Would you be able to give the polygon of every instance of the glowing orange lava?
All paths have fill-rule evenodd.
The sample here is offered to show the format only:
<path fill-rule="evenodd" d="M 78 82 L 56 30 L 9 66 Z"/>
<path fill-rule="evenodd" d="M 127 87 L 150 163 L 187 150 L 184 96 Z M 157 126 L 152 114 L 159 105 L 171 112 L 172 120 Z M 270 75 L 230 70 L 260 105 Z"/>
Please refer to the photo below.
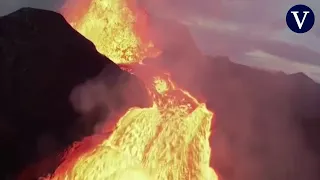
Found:
<path fill-rule="evenodd" d="M 187 92 L 179 88 L 170 80 L 170 76 L 164 72 L 157 74 L 153 73 L 148 76 L 139 76 L 145 83 L 155 104 L 149 108 L 131 108 L 118 122 L 113 132 L 108 138 L 95 136 L 87 138 L 77 146 L 72 148 L 70 153 L 66 156 L 64 161 L 48 179 L 61 180 L 136 180 L 215 180 L 219 179 L 209 164 L 211 150 L 209 144 L 210 129 L 213 113 L 208 110 L 204 104 L 199 102 Z M 121 0 L 93 0 L 84 16 L 76 22 L 69 22 L 76 29 L 95 44 L 99 52 L 104 54 L 118 64 L 129 64 L 141 62 L 145 57 L 153 57 L 159 55 L 159 50 L 156 49 L 151 41 L 146 41 L 135 28 L 143 26 L 136 17 L 139 9 L 134 6 L 136 2 Z M 68 11 L 63 11 L 64 16 L 68 16 Z M 69 13 L 75 15 L 74 11 Z"/>

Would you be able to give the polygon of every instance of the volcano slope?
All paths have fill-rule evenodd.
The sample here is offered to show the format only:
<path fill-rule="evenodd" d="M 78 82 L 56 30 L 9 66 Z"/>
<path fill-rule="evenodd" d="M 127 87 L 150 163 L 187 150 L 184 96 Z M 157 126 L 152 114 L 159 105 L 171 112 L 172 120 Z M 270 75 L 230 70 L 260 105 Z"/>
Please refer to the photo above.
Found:
<path fill-rule="evenodd" d="M 64 149 L 73 142 L 93 133 L 99 115 L 100 120 L 106 118 L 111 112 L 126 111 L 126 107 L 141 106 L 150 106 L 147 93 L 143 85 L 135 76 L 123 71 L 115 64 L 107 58 L 97 52 L 93 44 L 73 29 L 60 14 L 50 11 L 28 8 L 24 8 L 0 18 L 0 118 L 1 148 L 0 152 L 1 166 L 0 179 L 15 179 L 12 175 L 22 170 L 26 165 L 39 160 L 51 154 L 55 154 Z M 85 115 L 82 107 L 73 107 L 71 101 L 83 101 L 81 94 L 70 96 L 73 88 L 82 84 L 96 76 L 94 82 L 103 86 L 106 91 L 99 94 L 106 98 L 104 102 L 89 102 L 89 107 L 85 107 Z M 123 95 L 129 95 L 133 97 L 140 97 L 129 99 Z M 90 81 L 85 88 L 90 86 Z M 93 90 L 92 94 L 97 93 Z"/>

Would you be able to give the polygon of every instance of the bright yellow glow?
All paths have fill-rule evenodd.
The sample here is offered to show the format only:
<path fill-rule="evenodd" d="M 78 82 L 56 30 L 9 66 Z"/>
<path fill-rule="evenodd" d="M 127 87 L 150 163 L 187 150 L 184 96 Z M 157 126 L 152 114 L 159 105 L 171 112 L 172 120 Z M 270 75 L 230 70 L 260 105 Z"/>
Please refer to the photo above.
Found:
<path fill-rule="evenodd" d="M 154 56 L 160 53 L 158 50 L 154 48 L 154 45 L 151 41 L 143 42 L 141 38 L 136 35 L 134 26 L 137 20 L 135 15 L 129 8 L 126 0 L 93 0 L 91 3 L 87 12 L 81 19 L 76 22 L 71 22 L 69 23 L 83 35 L 94 43 L 98 51 L 111 59 L 118 64 L 129 64 L 140 61 L 146 57 Z M 67 16 L 68 12 L 63 12 Z"/>

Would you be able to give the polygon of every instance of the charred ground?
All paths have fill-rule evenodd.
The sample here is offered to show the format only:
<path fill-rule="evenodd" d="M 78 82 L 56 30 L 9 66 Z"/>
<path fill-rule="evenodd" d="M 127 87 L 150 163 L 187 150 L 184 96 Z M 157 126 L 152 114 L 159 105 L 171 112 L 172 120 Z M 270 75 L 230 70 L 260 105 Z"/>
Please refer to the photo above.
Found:
<path fill-rule="evenodd" d="M 97 76 L 108 88 L 121 90 L 113 95 L 113 101 L 122 102 L 111 106 L 93 111 L 89 116 L 96 116 L 102 111 L 113 109 L 122 111 L 123 107 L 145 106 L 149 104 L 147 93 L 142 84 L 136 77 L 123 71 L 111 61 L 97 52 L 93 44 L 70 27 L 62 16 L 53 12 L 29 8 L 24 8 L 0 18 L 0 118 L 1 147 L 0 156 L 2 161 L 1 178 L 14 179 L 12 175 L 18 173 L 35 162 L 41 161 L 52 154 L 56 154 L 76 140 L 93 133 L 96 121 L 78 121 L 81 115 L 74 110 L 70 101 L 70 93 L 74 87 Z M 320 155 L 320 145 L 318 139 L 320 124 L 320 114 L 317 110 L 320 104 L 320 85 L 301 73 L 289 75 L 264 71 L 233 63 L 225 57 L 201 57 L 192 43 L 191 38 L 187 37 L 190 49 L 196 51 L 188 63 L 183 61 L 188 55 L 174 52 L 179 47 L 168 46 L 170 51 L 164 59 L 181 60 L 174 63 L 164 62 L 163 66 L 172 72 L 172 76 L 175 80 L 189 91 L 201 98 L 206 100 L 208 107 L 215 112 L 217 137 L 222 131 L 224 141 L 228 143 L 228 158 L 223 157 L 220 151 L 213 157 L 217 170 L 228 180 L 239 179 L 239 170 L 246 171 L 240 167 L 255 163 L 266 164 L 264 168 L 266 179 L 303 179 L 318 179 L 314 175 L 306 176 L 305 168 L 319 170 Z M 279 159 L 273 154 L 290 154 L 286 147 L 299 149 L 302 145 L 307 151 L 295 152 L 285 159 L 280 159 L 285 162 L 280 166 L 292 166 L 287 177 L 282 177 L 272 170 Z M 171 33 L 179 33 L 189 37 L 188 32 L 181 26 L 170 21 Z M 131 101 L 123 100 L 123 93 L 127 89 L 136 89 L 132 95 L 138 97 Z M 302 135 L 297 137 L 302 139 L 303 144 L 285 145 L 298 132 Z M 305 153 L 310 152 L 316 161 L 312 163 L 296 163 L 308 155 L 299 153 Z M 295 131 L 286 131 L 286 125 L 294 126 Z M 292 161 L 288 159 L 298 154 L 302 156 Z M 54 168 L 56 162 L 48 162 L 54 165 L 48 167 Z M 222 144 L 212 145 L 219 149 Z"/>

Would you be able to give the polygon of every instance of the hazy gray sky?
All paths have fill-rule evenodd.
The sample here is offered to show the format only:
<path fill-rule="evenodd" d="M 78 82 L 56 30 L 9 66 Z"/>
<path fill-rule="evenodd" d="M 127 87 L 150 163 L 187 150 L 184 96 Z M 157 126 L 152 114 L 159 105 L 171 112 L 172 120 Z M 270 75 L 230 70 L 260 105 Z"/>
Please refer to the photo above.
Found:
<path fill-rule="evenodd" d="M 11 12 L 21 7 L 32 7 L 48 9 L 57 9 L 63 4 L 64 0 L 0 0 L 0 15 L 6 14 Z"/>
<path fill-rule="evenodd" d="M 228 55 L 233 61 L 261 68 L 276 70 L 292 73 L 301 71 L 320 82 L 320 26 L 319 22 L 320 12 L 320 0 L 196 0 L 142 0 L 154 12 L 179 19 L 190 27 L 197 42 L 201 49 L 208 54 L 213 54 Z M 314 11 L 316 18 L 315 26 L 312 30 L 304 34 L 296 34 L 290 31 L 286 26 L 285 17 L 288 10 L 295 4 L 304 4 L 309 6 Z"/>
<path fill-rule="evenodd" d="M 228 55 L 232 60 L 236 62 L 268 69 L 279 70 L 291 73 L 300 71 L 304 72 L 319 82 L 320 80 L 320 1 L 318 0 L 223 0 L 138 0 L 144 5 L 153 12 L 161 16 L 168 16 L 179 20 L 189 26 L 199 47 L 207 54 L 218 55 Z M 316 21 L 314 28 L 308 33 L 298 35 L 292 32 L 286 27 L 285 20 L 286 13 L 293 4 L 305 4 L 312 8 L 315 13 Z M 24 6 L 35 7 L 49 9 L 58 9 L 64 0 L 0 0 L 0 14 L 2 15 Z"/>

